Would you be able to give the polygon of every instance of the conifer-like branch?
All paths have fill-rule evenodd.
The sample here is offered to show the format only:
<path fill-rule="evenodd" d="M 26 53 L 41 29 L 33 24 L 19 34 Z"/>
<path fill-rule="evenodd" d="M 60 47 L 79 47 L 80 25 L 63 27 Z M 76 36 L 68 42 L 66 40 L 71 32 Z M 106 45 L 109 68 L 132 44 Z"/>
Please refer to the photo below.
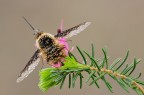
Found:
<path fill-rule="evenodd" d="M 75 83 L 78 77 L 79 79 L 80 77 L 80 88 L 82 88 L 83 82 L 83 78 L 86 76 L 83 76 L 82 72 L 86 72 L 90 75 L 85 77 L 87 78 L 86 79 L 85 81 L 87 84 L 90 80 L 90 85 L 94 84 L 99 88 L 98 80 L 102 80 L 105 84 L 108 89 L 112 92 L 112 86 L 107 80 L 104 75 L 108 75 L 118 83 L 123 89 L 129 93 L 128 88 L 130 88 L 134 90 L 139 95 L 144 95 L 144 82 L 139 80 L 141 73 L 137 76 L 139 77 L 132 77 L 131 75 L 134 71 L 138 63 L 140 63 L 140 59 L 134 58 L 134 59 L 133 63 L 128 65 L 127 63 L 126 67 L 122 70 L 120 72 L 120 68 L 125 65 L 124 64 L 128 58 L 129 54 L 129 50 L 127 53 L 124 59 L 123 60 L 120 58 L 117 59 L 109 66 L 108 58 L 106 49 L 104 47 L 102 50 L 104 56 L 103 60 L 97 60 L 95 57 L 95 52 L 93 44 L 92 46 L 92 53 L 91 55 L 85 51 L 82 51 L 78 46 L 77 48 L 79 52 L 83 59 L 83 63 L 80 63 L 76 57 L 71 53 L 65 58 L 64 66 L 63 66 L 59 68 L 50 68 L 42 69 L 40 72 L 40 79 L 39 86 L 42 91 L 46 91 L 51 87 L 58 85 L 60 85 L 60 89 L 62 88 L 66 78 L 67 76 L 69 79 L 69 88 L 73 87 L 73 88 L 75 87 Z M 86 55 L 90 60 L 90 62 L 87 61 L 89 60 L 86 60 Z M 91 64 L 88 64 L 89 62 Z"/>

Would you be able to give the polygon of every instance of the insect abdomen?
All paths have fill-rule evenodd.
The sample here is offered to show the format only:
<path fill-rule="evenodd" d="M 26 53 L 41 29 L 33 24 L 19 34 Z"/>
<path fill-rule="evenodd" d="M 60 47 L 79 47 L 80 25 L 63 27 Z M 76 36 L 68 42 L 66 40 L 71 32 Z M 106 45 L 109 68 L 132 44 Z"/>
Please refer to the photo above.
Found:
<path fill-rule="evenodd" d="M 65 48 L 64 45 L 60 44 L 58 40 L 50 36 L 46 35 L 45 35 L 41 37 L 38 42 L 39 42 L 39 46 L 42 53 L 44 59 L 50 64 L 54 64 L 55 62 L 59 62 L 60 60 L 66 56 L 66 54 L 64 48 Z"/>

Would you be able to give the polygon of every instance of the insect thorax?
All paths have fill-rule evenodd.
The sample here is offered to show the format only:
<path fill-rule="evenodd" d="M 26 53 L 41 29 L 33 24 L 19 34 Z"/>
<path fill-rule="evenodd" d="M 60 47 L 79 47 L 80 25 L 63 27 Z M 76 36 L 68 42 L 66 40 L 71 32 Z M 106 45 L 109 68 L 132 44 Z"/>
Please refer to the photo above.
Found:
<path fill-rule="evenodd" d="M 60 61 L 61 58 L 66 56 L 65 53 L 64 47 L 65 49 L 64 45 L 60 44 L 58 40 L 59 39 L 57 39 L 52 35 L 48 33 L 43 33 L 37 40 L 38 47 L 41 51 L 44 58 L 45 59 L 46 59 L 48 63 L 49 61 L 51 65 L 52 62 L 56 62 Z"/>
<path fill-rule="evenodd" d="M 48 33 L 42 33 L 37 39 L 37 43 L 36 41 L 37 44 L 40 49 L 49 48 L 51 45 L 56 44 L 57 40 L 58 39 L 54 38 L 54 36 Z"/>

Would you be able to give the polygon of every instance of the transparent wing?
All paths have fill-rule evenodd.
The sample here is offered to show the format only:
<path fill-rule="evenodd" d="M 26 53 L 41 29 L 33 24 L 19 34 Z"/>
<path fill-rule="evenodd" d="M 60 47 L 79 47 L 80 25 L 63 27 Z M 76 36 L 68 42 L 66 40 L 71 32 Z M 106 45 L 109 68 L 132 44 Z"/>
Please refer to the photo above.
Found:
<path fill-rule="evenodd" d="M 25 67 L 21 72 L 19 76 L 18 77 L 17 81 L 15 82 L 20 82 L 21 81 L 29 75 L 35 68 L 38 64 L 40 60 L 39 54 L 40 52 L 38 49 L 31 58 L 30 60 Z"/>
<path fill-rule="evenodd" d="M 74 27 L 67 30 L 65 30 L 61 32 L 54 36 L 57 38 L 62 38 L 63 37 L 68 38 L 78 34 L 79 33 L 88 27 L 91 23 L 92 22 L 86 22 L 82 23 Z"/>

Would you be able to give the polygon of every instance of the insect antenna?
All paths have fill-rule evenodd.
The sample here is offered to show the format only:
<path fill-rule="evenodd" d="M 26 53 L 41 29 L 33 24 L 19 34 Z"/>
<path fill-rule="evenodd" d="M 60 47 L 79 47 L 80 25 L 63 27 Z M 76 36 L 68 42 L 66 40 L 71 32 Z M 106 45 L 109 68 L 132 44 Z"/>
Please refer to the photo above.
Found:
<path fill-rule="evenodd" d="M 26 21 L 26 22 L 32 29 L 33 30 L 36 32 L 40 31 L 39 30 L 33 27 L 31 23 L 23 16 L 22 18 Z"/>

